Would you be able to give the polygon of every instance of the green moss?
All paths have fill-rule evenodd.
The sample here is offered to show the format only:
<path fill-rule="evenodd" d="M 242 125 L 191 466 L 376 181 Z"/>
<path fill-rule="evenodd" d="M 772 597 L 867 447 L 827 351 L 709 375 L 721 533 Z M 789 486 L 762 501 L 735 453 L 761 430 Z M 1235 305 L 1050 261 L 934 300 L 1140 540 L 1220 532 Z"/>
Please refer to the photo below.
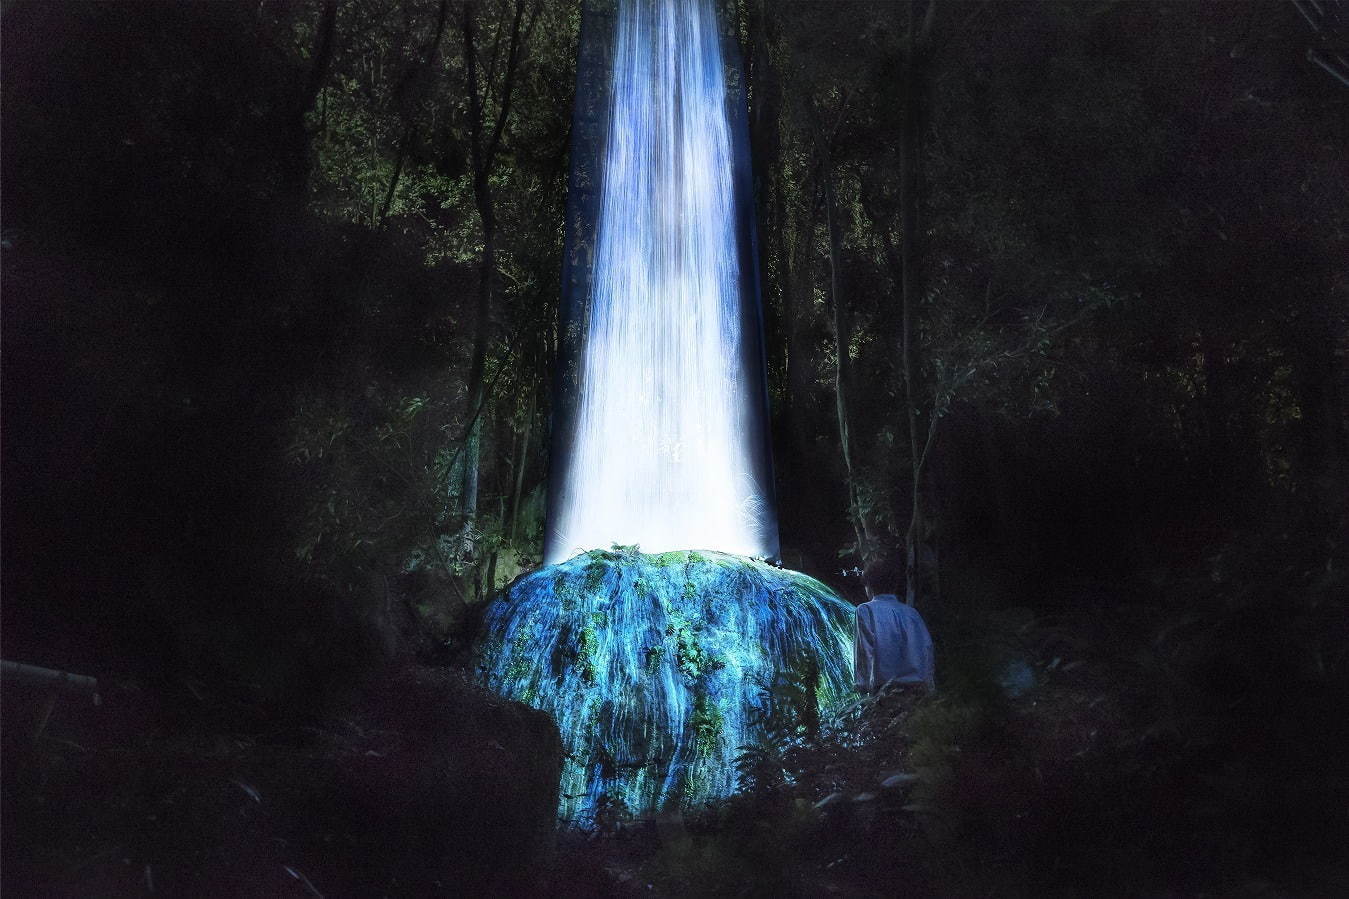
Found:
<path fill-rule="evenodd" d="M 535 671 L 536 666 L 533 660 L 523 655 L 514 655 L 505 672 L 506 679 L 513 681 L 530 681 L 530 675 Z"/>
<path fill-rule="evenodd" d="M 653 676 L 658 672 L 661 658 L 664 652 L 664 648 L 660 646 L 651 646 L 646 648 L 645 653 L 644 667 L 646 672 L 649 676 Z"/>
<path fill-rule="evenodd" d="M 575 664 L 586 682 L 593 684 L 596 679 L 596 669 L 594 661 L 594 651 L 598 643 L 598 639 L 593 626 L 589 625 L 582 628 L 578 636 Z"/>
<path fill-rule="evenodd" d="M 694 707 L 691 723 L 694 732 L 696 749 L 702 754 L 710 754 L 715 751 L 721 739 L 725 721 L 723 711 L 705 692 L 700 690 L 694 696 Z"/>
<path fill-rule="evenodd" d="M 510 652 L 513 659 L 523 654 L 527 654 L 534 641 L 534 636 L 530 628 L 524 627 L 519 627 L 515 632 L 511 639 Z"/>
<path fill-rule="evenodd" d="M 533 650 L 534 637 L 528 628 L 518 628 L 512 638 L 509 648 L 505 650 L 508 655 L 509 661 L 505 673 L 510 680 L 523 680 L 528 681 L 537 668 L 536 659 Z"/>
<path fill-rule="evenodd" d="M 597 560 L 590 563 L 583 570 L 583 577 L 582 590 L 586 593 L 592 593 L 599 589 L 610 566 L 605 561 Z"/>
<path fill-rule="evenodd" d="M 558 573 L 552 580 L 552 594 L 558 601 L 560 609 L 565 612 L 575 610 L 577 602 L 577 593 L 570 576 L 566 571 Z"/>
<path fill-rule="evenodd" d="M 706 674 L 724 668 L 725 662 L 705 650 L 699 636 L 701 625 L 678 610 L 670 612 L 665 632 L 667 637 L 673 645 L 675 662 L 683 678 L 690 684 L 694 683 Z"/>
<path fill-rule="evenodd" d="M 674 655 L 677 667 L 685 680 L 691 683 L 696 681 L 701 671 L 701 648 L 698 643 L 697 638 L 687 618 L 677 611 L 672 611 L 668 618 L 665 633 L 674 646 Z"/>

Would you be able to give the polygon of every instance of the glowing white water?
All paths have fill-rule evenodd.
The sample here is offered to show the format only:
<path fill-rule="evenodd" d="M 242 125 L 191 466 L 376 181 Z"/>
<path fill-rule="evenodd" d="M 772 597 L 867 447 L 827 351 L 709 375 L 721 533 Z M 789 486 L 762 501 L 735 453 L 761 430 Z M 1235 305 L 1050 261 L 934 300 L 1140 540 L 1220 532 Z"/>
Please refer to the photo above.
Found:
<path fill-rule="evenodd" d="M 545 562 L 554 563 L 589 549 L 639 545 L 644 553 L 701 548 L 757 557 L 776 554 L 775 522 L 754 478 L 754 457 L 763 445 L 753 409 L 762 399 L 762 372 L 745 373 L 745 341 L 759 339 L 742 328 L 742 275 L 737 245 L 733 143 L 727 96 L 720 36 L 712 0 L 620 0 L 613 56 L 612 102 L 603 162 L 603 182 L 574 441 L 563 483 L 556 492 Z"/>
<path fill-rule="evenodd" d="M 734 792 L 740 748 L 764 739 L 765 690 L 787 684 L 824 718 L 851 702 L 853 609 L 816 580 L 744 557 L 777 555 L 764 426 L 766 403 L 753 258 L 744 105 L 724 57 L 712 0 L 618 0 L 615 20 L 609 0 L 588 3 L 580 57 L 569 214 L 563 349 L 558 378 L 560 400 L 550 483 L 546 566 L 519 578 L 486 610 L 472 668 L 498 694 L 545 710 L 558 722 L 565 748 L 561 785 L 562 818 L 589 828 L 603 808 L 643 815 L 671 807 L 691 810 Z"/>

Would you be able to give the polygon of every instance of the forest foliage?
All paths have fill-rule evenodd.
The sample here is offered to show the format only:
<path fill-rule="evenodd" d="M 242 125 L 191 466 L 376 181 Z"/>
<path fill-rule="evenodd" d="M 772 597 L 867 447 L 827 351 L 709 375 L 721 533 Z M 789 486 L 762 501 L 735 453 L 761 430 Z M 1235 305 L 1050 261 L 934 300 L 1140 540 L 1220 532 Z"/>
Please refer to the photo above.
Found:
<path fill-rule="evenodd" d="M 388 655 L 454 656 L 487 595 L 540 558 L 579 7 L 527 0 L 346 0 L 281 4 L 6 4 L 4 24 L 5 651 L 68 667 L 138 665 L 160 677 L 196 668 L 298 698 Z M 1346 501 L 1346 91 L 1305 58 L 1312 34 L 1288 4 L 738 2 L 724 6 L 744 59 L 754 163 L 777 489 L 785 563 L 851 590 L 839 573 L 886 552 L 911 554 L 916 598 L 925 611 L 1024 607 L 1055 617 L 1094 601 L 1127 603 L 1256 534 L 1292 535 L 1314 568 L 1341 570 Z"/>
<path fill-rule="evenodd" d="M 813 804 L 837 791 L 850 803 L 892 765 L 924 768 L 914 801 L 862 803 L 839 835 L 890 839 L 897 851 L 953 840 L 908 873 L 844 864 L 840 877 L 906 876 L 981 890 L 1010 857 L 1026 890 L 1117 879 L 1140 859 L 1111 842 L 1116 831 L 1140 840 L 1159 889 L 1188 865 L 1235 886 L 1263 855 L 1329 857 L 1344 828 L 1321 827 L 1345 797 L 1339 755 L 1349 691 L 1345 568 L 1349 510 L 1348 92 L 1315 61 L 1324 43 L 1292 3 L 1039 3 L 725 0 L 727 35 L 741 47 L 747 85 L 783 562 L 861 599 L 846 571 L 886 553 L 909 558 L 914 598 L 937 634 L 943 697 L 912 712 L 901 744 L 787 711 L 743 758 L 745 795 L 699 824 L 697 838 L 651 858 L 644 873 L 672 889 L 731 882 L 770 863 L 830 863 Z M 461 659 L 487 596 L 540 559 L 580 7 L 551 0 L 304 0 L 292 3 L 4 3 L 3 38 L 3 615 L 4 657 L 150 684 L 170 693 L 230 683 L 280 714 L 309 714 L 383 659 Z M 1023 699 L 1006 694 L 1009 671 L 1034 686 Z M 913 802 L 949 823 L 928 828 Z"/>

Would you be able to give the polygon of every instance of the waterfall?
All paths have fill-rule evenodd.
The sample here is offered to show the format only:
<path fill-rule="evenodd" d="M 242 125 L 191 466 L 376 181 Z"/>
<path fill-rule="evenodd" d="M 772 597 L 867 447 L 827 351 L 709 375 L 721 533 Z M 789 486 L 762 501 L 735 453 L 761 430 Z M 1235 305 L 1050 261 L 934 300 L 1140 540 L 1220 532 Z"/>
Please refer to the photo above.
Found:
<path fill-rule="evenodd" d="M 477 676 L 496 693 L 546 711 L 558 722 L 564 747 L 560 817 L 585 828 L 615 810 L 642 816 L 669 807 L 689 809 L 735 792 L 737 755 L 765 737 L 761 717 L 782 685 L 823 716 L 852 702 L 852 607 L 813 578 L 764 563 L 779 552 L 767 449 L 765 376 L 754 252 L 744 99 L 732 53 L 725 52 L 712 0 L 617 0 L 617 7 L 596 1 L 585 12 L 574 121 L 561 356 L 555 410 L 546 565 L 519 578 L 487 608 L 474 654 Z"/>
<path fill-rule="evenodd" d="M 765 558 L 777 556 L 777 537 L 765 438 L 765 389 L 746 153 L 747 131 L 737 69 L 729 68 L 712 0 L 619 0 L 612 33 L 610 37 L 607 120 L 598 164 L 599 198 L 593 209 L 594 256 L 573 327 L 582 333 L 572 425 L 556 439 L 545 562 L 556 563 L 586 550 L 638 545 L 646 553 L 699 548 Z"/>

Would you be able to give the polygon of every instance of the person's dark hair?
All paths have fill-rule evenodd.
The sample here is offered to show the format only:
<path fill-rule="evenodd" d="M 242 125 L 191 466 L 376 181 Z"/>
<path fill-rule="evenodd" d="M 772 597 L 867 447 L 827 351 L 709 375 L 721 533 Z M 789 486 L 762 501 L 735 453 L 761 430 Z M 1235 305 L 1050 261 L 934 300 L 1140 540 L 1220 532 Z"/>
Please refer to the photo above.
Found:
<path fill-rule="evenodd" d="M 899 559 L 894 556 L 878 556 L 867 565 L 864 574 L 865 583 L 874 594 L 900 593 L 899 589 L 905 580 L 905 573 L 904 568 Z"/>

